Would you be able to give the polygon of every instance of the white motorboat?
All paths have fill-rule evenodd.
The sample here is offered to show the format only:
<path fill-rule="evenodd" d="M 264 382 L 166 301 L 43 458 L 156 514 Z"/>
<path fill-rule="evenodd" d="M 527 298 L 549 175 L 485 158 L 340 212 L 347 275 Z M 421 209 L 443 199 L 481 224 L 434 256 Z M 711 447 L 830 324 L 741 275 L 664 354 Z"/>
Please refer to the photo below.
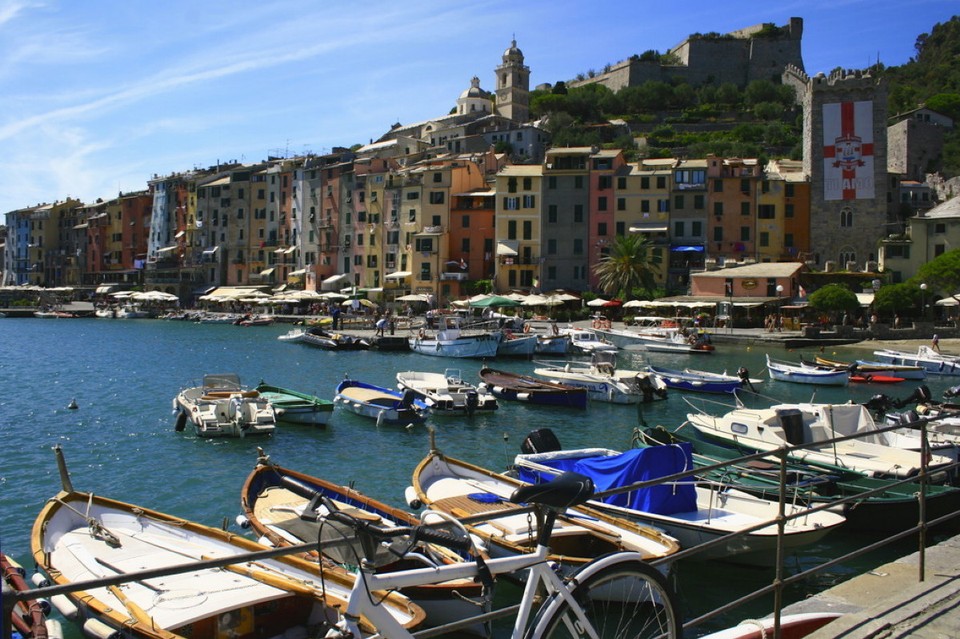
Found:
<path fill-rule="evenodd" d="M 927 346 L 919 346 L 916 355 L 908 352 L 889 349 L 874 351 L 874 354 L 880 362 L 894 364 L 922 367 L 928 374 L 950 376 L 960 376 L 960 356 L 942 354 Z"/>
<path fill-rule="evenodd" d="M 423 328 L 419 329 L 417 334 L 408 338 L 408 343 L 410 350 L 426 355 L 441 357 L 466 358 L 495 358 L 503 334 L 499 331 L 490 332 L 486 331 L 467 332 L 463 330 L 459 317 L 453 316 L 446 316 L 439 318 L 442 328 L 434 334 Z"/>
<path fill-rule="evenodd" d="M 642 371 L 628 370 L 616 370 L 614 362 L 616 354 L 600 352 L 593 354 L 591 363 L 547 360 L 536 362 L 535 374 L 556 383 L 586 388 L 590 400 L 619 404 L 646 403 L 667 398 L 666 385 L 656 376 Z"/>
<path fill-rule="evenodd" d="M 176 430 L 183 431 L 188 421 L 193 424 L 197 436 L 206 438 L 221 437 L 240 437 L 270 435 L 274 432 L 276 425 L 276 413 L 270 402 L 257 391 L 242 386 L 238 375 L 230 373 L 204 375 L 202 385 L 184 389 L 173 399 L 173 408 L 177 415 Z"/>
<path fill-rule="evenodd" d="M 778 504 L 716 482 L 700 480 L 693 476 L 674 482 L 646 487 L 590 501 L 589 505 L 599 510 L 657 527 L 678 540 L 684 550 L 767 522 L 771 525 L 711 547 L 693 555 L 696 560 L 725 559 L 739 563 L 771 565 L 776 558 Z M 608 491 L 694 469 L 690 442 L 636 448 L 623 452 L 600 448 L 561 450 L 552 432 L 542 429 L 530 435 L 536 443 L 552 439 L 558 450 L 542 450 L 543 446 L 530 445 L 530 436 L 520 448 L 524 451 L 515 457 L 515 470 L 520 480 L 532 483 L 548 481 L 567 469 L 591 477 L 598 491 Z M 846 520 L 842 515 L 825 511 L 810 513 L 806 505 L 786 504 L 785 516 L 803 515 L 786 521 L 782 547 L 792 549 L 815 543 Z"/>
<path fill-rule="evenodd" d="M 623 348 L 627 351 L 680 353 L 687 354 L 710 354 L 716 349 L 709 341 L 705 334 L 694 334 L 686 335 L 680 332 L 674 332 L 663 336 L 651 335 L 646 336 L 634 343 Z"/>
<path fill-rule="evenodd" d="M 303 341 L 305 336 L 307 335 L 307 330 L 300 328 L 299 328 L 289 330 L 288 332 L 278 336 L 277 339 L 281 341 L 290 342 L 294 343 Z"/>
<path fill-rule="evenodd" d="M 560 332 L 566 335 L 570 338 L 570 351 L 574 353 L 590 355 L 596 352 L 617 352 L 617 346 L 604 340 L 595 332 L 589 329 L 566 328 Z"/>
<path fill-rule="evenodd" d="M 842 467 L 870 477 L 902 479 L 915 476 L 922 466 L 921 452 L 901 449 L 888 445 L 867 408 L 860 404 L 831 404 L 799 403 L 773 405 L 767 408 L 753 408 L 739 407 L 718 417 L 704 413 L 688 414 L 684 426 L 690 425 L 706 438 L 727 445 L 733 444 L 756 451 L 774 452 L 784 445 L 803 447 L 790 452 L 791 459 L 819 466 Z M 927 469 L 934 471 L 950 463 L 950 459 L 940 455 L 930 455 Z M 861 438 L 835 442 L 831 440 L 855 434 L 864 434 Z"/>
<path fill-rule="evenodd" d="M 477 411 L 489 411 L 498 409 L 497 399 L 486 391 L 464 381 L 460 369 L 448 368 L 442 373 L 415 371 L 398 372 L 396 376 L 399 388 L 413 391 L 429 406 L 435 415 L 446 414 L 471 414 Z"/>

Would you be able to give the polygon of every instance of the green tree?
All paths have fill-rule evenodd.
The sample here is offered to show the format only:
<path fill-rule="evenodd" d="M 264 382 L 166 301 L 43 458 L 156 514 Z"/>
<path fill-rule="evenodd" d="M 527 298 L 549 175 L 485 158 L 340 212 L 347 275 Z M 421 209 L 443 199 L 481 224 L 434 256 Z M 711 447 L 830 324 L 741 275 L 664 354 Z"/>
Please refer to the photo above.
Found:
<path fill-rule="evenodd" d="M 873 306 L 879 316 L 891 319 L 895 314 L 902 313 L 912 315 L 912 313 L 905 313 L 905 310 L 918 308 L 920 302 L 919 297 L 920 289 L 915 285 L 903 283 L 882 286 L 876 293 Z"/>
<path fill-rule="evenodd" d="M 603 256 L 594 268 L 594 273 L 599 277 L 599 284 L 605 293 L 614 295 L 622 299 L 639 287 L 651 292 L 655 286 L 654 267 L 662 263 L 661 253 L 653 249 L 652 243 L 643 235 L 633 235 L 617 236 L 609 248 L 609 252 Z"/>
<path fill-rule="evenodd" d="M 861 308 L 855 293 L 843 284 L 832 283 L 823 286 L 809 295 L 808 302 L 811 308 L 836 315 L 843 312 L 857 312 Z"/>
<path fill-rule="evenodd" d="M 936 293 L 953 295 L 960 287 L 960 248 L 944 253 L 931 261 L 924 264 L 918 269 L 917 274 L 908 282 L 917 286 L 921 283 L 925 283 L 929 286 L 928 295 Z"/>

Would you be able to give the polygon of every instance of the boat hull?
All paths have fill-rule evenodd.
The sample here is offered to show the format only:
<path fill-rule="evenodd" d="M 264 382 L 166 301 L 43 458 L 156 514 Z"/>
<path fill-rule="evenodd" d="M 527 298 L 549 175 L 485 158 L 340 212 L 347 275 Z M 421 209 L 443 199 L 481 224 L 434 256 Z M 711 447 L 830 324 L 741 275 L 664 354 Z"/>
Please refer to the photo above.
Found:
<path fill-rule="evenodd" d="M 378 424 L 415 424 L 425 422 L 428 412 L 427 406 L 422 405 L 418 406 L 412 394 L 408 398 L 399 392 L 353 380 L 344 380 L 338 387 L 334 401 L 355 414 L 376 420 Z"/>
<path fill-rule="evenodd" d="M 483 381 L 486 390 L 499 399 L 524 402 L 537 405 L 577 408 L 586 409 L 588 397 L 586 389 L 562 384 L 553 383 L 546 380 L 494 370 L 484 367 L 480 372 L 480 377 Z"/>
<path fill-rule="evenodd" d="M 459 358 L 495 358 L 498 352 L 499 336 L 495 334 L 483 334 L 474 336 L 463 336 L 448 340 L 432 338 L 408 337 L 409 350 L 425 355 L 436 357 Z"/>
<path fill-rule="evenodd" d="M 934 359 L 916 354 L 893 350 L 881 350 L 873 352 L 880 362 L 899 365 L 918 366 L 924 369 L 927 374 L 947 376 L 960 376 L 960 363 L 944 359 Z"/>
<path fill-rule="evenodd" d="M 321 494 L 333 500 L 342 508 L 361 513 L 364 518 L 381 526 L 414 526 L 420 522 L 417 517 L 346 487 L 269 463 L 261 458 L 242 486 L 241 501 L 244 516 L 261 540 L 271 546 L 287 546 L 318 541 L 326 525 L 328 535 L 339 536 L 341 531 L 334 524 L 322 523 L 308 524 L 299 518 L 298 512 L 306 507 L 315 494 Z M 459 620 L 474 614 L 481 594 L 481 585 L 465 579 L 435 584 L 428 584 L 402 589 L 402 593 L 425 609 L 427 625 L 439 625 Z M 354 561 L 353 552 L 362 553 L 358 543 L 345 548 L 332 545 L 330 555 L 324 555 L 325 562 L 337 565 L 350 564 Z M 385 554 L 377 562 L 382 571 L 424 567 L 417 562 L 398 560 Z M 431 553 L 449 565 L 463 560 L 448 550 L 433 548 Z M 312 551 L 304 556 L 316 563 L 318 553 Z"/>
<path fill-rule="evenodd" d="M 104 634 L 143 639 L 170 639 L 182 636 L 217 637 L 231 630 L 242 636 L 256 628 L 266 636 L 280 636 L 298 630 L 304 633 L 311 618 L 336 618 L 331 608 L 344 605 L 354 579 L 347 571 L 331 568 L 322 582 L 315 566 L 297 557 L 259 559 L 256 563 L 240 561 L 231 568 L 191 568 L 178 573 L 144 580 L 132 580 L 119 587 L 90 587 L 67 594 L 85 627 L 99 627 Z M 176 518 L 152 510 L 85 493 L 63 491 L 45 505 L 34 523 L 30 541 L 35 563 L 56 586 L 155 569 L 194 564 L 205 559 L 226 557 L 264 550 L 263 546 L 236 534 Z M 423 611 L 401 596 L 392 597 L 389 610 L 401 623 L 413 627 L 423 622 Z"/>
<path fill-rule="evenodd" d="M 261 382 L 256 389 L 275 409 L 278 421 L 299 425 L 307 425 L 323 427 L 327 425 L 333 412 L 334 402 L 293 390 L 266 384 Z"/>

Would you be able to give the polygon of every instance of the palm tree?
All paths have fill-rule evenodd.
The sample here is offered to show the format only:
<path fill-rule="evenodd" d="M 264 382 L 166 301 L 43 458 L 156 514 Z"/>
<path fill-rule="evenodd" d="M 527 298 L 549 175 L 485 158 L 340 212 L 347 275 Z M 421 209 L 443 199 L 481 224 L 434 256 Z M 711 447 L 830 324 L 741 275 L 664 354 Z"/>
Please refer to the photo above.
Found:
<path fill-rule="evenodd" d="M 599 280 L 599 284 L 604 292 L 625 300 L 635 288 L 653 289 L 655 285 L 653 266 L 658 265 L 663 261 L 660 252 L 652 250 L 653 246 L 646 236 L 637 234 L 616 237 L 610 246 L 609 251 L 593 269 Z"/>

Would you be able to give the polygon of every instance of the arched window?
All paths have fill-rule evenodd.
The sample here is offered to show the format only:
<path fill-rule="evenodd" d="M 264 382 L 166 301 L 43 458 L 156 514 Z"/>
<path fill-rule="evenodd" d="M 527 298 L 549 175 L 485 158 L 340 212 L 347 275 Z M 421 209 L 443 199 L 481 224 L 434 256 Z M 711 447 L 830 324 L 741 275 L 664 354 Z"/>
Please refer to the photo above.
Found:
<path fill-rule="evenodd" d="M 840 226 L 844 228 L 848 228 L 853 226 L 853 211 L 849 208 L 843 208 L 840 212 Z"/>

